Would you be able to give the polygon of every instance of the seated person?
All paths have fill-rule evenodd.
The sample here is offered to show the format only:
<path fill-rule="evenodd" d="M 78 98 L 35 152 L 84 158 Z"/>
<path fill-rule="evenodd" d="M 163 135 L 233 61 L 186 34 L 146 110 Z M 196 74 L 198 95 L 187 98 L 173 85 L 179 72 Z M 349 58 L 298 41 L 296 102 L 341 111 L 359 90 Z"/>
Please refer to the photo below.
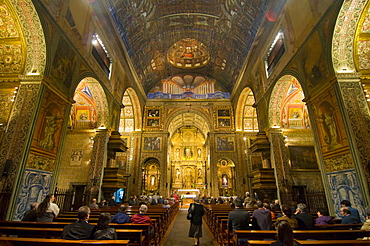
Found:
<path fill-rule="evenodd" d="M 143 205 L 145 204 L 141 205 L 139 209 L 139 213 L 137 214 L 135 214 L 131 217 L 130 222 L 136 224 L 150 224 L 151 231 L 150 234 L 152 237 L 154 234 L 154 227 L 150 217 L 146 215 L 146 213 L 148 209 L 147 205 Z"/>
<path fill-rule="evenodd" d="M 272 222 L 272 220 L 270 210 L 266 209 L 263 207 L 263 203 L 261 201 L 257 201 L 257 205 L 258 209 L 254 210 L 252 216 L 252 222 L 253 226 L 261 230 L 271 230 Z"/>
<path fill-rule="evenodd" d="M 126 214 L 126 207 L 125 205 L 121 205 L 117 213 L 113 216 L 112 221 L 112 223 L 119 223 L 117 224 L 129 223 L 130 221 L 130 219 L 129 215 Z"/>
<path fill-rule="evenodd" d="M 95 198 L 93 198 L 91 203 L 89 204 L 89 208 L 92 209 L 99 209 L 99 207 L 97 203 L 97 199 Z"/>
<path fill-rule="evenodd" d="M 249 227 L 250 220 L 250 216 L 249 212 L 243 209 L 243 203 L 242 201 L 237 199 L 235 202 L 235 208 L 234 210 L 229 212 L 228 216 L 228 220 L 227 225 L 228 223 L 228 228 L 230 231 L 241 230 L 250 230 L 250 225 Z"/>
<path fill-rule="evenodd" d="M 86 206 L 83 206 L 78 209 L 78 220 L 75 222 L 64 227 L 62 234 L 62 239 L 76 240 L 85 239 L 92 239 L 95 231 L 95 227 L 92 225 L 88 223 L 88 221 L 90 214 L 90 208 Z"/>
<path fill-rule="evenodd" d="M 52 222 L 58 215 L 60 210 L 58 206 L 54 203 L 55 199 L 54 195 L 52 194 L 48 194 L 50 195 L 46 195 L 46 196 L 42 202 L 39 205 L 37 209 L 37 217 L 36 221 L 43 222 Z"/>
<path fill-rule="evenodd" d="M 356 216 L 351 215 L 351 211 L 346 207 L 342 207 L 341 209 L 340 207 L 340 213 L 343 217 L 341 224 L 353 224 L 360 223 L 362 222 L 358 219 L 360 218 L 354 217 Z"/>
<path fill-rule="evenodd" d="M 294 237 L 293 230 L 287 221 L 282 220 L 277 222 L 277 241 L 274 242 L 269 245 L 272 246 L 288 246 L 286 245 L 293 246 L 297 246 L 301 245 L 301 244 L 294 240 Z"/>
<path fill-rule="evenodd" d="M 344 201 L 341 201 L 341 206 L 344 207 L 345 207 L 351 211 L 351 215 L 357 218 L 361 221 L 361 220 L 358 210 L 355 208 L 351 207 L 351 205 L 350 201 L 346 200 L 342 200 Z"/>
<path fill-rule="evenodd" d="M 164 200 L 162 207 L 163 208 L 170 208 L 171 206 L 170 204 L 169 206 L 169 201 L 168 200 Z"/>
<path fill-rule="evenodd" d="M 361 228 L 361 230 L 363 230 L 370 231 L 370 205 L 368 208 L 367 206 L 365 210 L 366 212 L 366 216 L 367 214 L 366 220 L 365 222 Z"/>
<path fill-rule="evenodd" d="M 114 228 L 109 227 L 109 223 L 111 222 L 111 214 L 109 213 L 101 213 L 101 214 L 98 220 L 96 229 L 97 229 L 94 235 L 93 239 L 100 240 L 117 240 L 117 236 L 116 231 Z"/>
<path fill-rule="evenodd" d="M 296 211 L 293 217 L 294 218 L 298 221 L 298 229 L 301 230 L 310 230 L 314 229 L 314 222 L 313 217 L 311 214 L 307 213 L 307 209 L 305 204 L 301 203 L 298 203 Z"/>
<path fill-rule="evenodd" d="M 36 211 L 38 204 L 39 203 L 31 203 L 30 206 L 30 210 L 25 211 L 22 221 L 36 221 L 37 217 L 37 209 Z"/>
<path fill-rule="evenodd" d="M 330 215 L 329 217 L 329 213 L 327 209 L 321 208 L 319 208 L 317 213 L 318 217 L 315 221 L 315 224 L 334 224 L 333 218 Z"/>
<path fill-rule="evenodd" d="M 294 229 L 297 229 L 298 227 L 298 221 L 294 218 L 292 218 L 291 208 L 285 205 L 282 205 L 282 217 L 277 218 L 275 225 L 275 228 L 279 222 L 283 220 L 288 222 L 290 226 Z"/>

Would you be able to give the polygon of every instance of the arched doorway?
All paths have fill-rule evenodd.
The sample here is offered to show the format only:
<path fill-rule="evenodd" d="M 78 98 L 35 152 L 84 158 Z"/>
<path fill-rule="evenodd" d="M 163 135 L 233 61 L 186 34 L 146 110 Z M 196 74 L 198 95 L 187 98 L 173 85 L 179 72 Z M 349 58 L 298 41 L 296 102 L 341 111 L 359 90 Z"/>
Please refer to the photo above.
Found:
<path fill-rule="evenodd" d="M 272 166 L 275 170 L 275 176 L 278 192 L 282 203 L 289 204 L 293 202 L 304 203 L 313 211 L 320 207 L 327 207 L 321 175 L 316 157 L 316 147 L 311 127 L 308 109 L 306 105 L 303 101 L 304 97 L 303 89 L 295 76 L 287 75 L 280 78 L 273 89 L 269 106 L 269 122 L 270 128 L 269 137 L 271 144 L 271 154 Z"/>

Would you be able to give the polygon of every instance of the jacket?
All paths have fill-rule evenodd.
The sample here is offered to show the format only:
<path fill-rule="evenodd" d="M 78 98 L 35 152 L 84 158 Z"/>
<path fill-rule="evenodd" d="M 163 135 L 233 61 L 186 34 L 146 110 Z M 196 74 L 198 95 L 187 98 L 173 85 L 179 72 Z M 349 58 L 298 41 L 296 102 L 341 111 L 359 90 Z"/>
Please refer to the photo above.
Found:
<path fill-rule="evenodd" d="M 117 212 L 112 218 L 112 223 L 117 223 L 119 224 L 128 223 L 130 222 L 130 218 L 126 213 L 122 212 Z"/>
<path fill-rule="evenodd" d="M 250 225 L 249 227 L 250 221 L 250 217 L 249 212 L 241 208 L 237 208 L 234 210 L 229 212 L 228 219 L 228 229 L 230 230 L 232 229 L 233 231 L 238 230 L 250 230 Z"/>
<path fill-rule="evenodd" d="M 255 224 L 256 222 L 260 230 L 271 230 L 272 224 L 272 222 L 270 210 L 261 208 L 254 210 L 253 215 L 253 219 Z M 253 221 L 252 222 L 253 224 Z"/>
<path fill-rule="evenodd" d="M 94 234 L 94 235 L 93 239 L 98 240 L 117 240 L 117 236 L 116 231 L 114 228 L 106 228 L 108 229 L 101 230 L 97 230 Z"/>
<path fill-rule="evenodd" d="M 192 224 L 197 225 L 201 225 L 202 223 L 202 217 L 204 214 L 204 210 L 202 205 L 197 203 L 191 203 L 190 207 L 189 208 L 188 212 L 190 212 L 192 208 L 192 206 L 194 206 L 193 211 L 193 215 L 191 221 Z"/>

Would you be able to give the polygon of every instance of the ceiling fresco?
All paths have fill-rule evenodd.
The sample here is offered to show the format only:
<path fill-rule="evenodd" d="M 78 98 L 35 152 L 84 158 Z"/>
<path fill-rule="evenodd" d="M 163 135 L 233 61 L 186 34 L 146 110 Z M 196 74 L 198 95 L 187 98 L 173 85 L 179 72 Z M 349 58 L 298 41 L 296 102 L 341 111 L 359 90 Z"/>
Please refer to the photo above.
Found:
<path fill-rule="evenodd" d="M 122 40 L 125 45 L 145 92 L 149 92 L 160 80 L 175 75 L 182 75 L 186 74 L 201 75 L 214 79 L 224 87 L 227 92 L 231 92 L 244 63 L 258 28 L 265 13 L 269 0 L 106 0 L 112 16 Z"/>

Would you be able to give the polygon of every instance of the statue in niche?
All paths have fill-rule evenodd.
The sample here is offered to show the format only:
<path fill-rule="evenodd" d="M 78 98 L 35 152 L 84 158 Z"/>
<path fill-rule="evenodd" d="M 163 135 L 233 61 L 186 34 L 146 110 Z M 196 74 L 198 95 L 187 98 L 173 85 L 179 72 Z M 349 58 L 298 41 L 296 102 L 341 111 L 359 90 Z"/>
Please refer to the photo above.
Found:
<path fill-rule="evenodd" d="M 333 146 L 337 144 L 337 135 L 336 124 L 334 118 L 326 112 L 325 112 L 323 116 L 324 120 L 324 124 L 326 128 L 328 135 L 329 136 L 325 136 L 325 142 L 330 145 Z"/>
<path fill-rule="evenodd" d="M 179 181 L 181 174 L 181 172 L 179 168 L 177 168 L 176 171 L 176 177 Z"/>
<path fill-rule="evenodd" d="M 200 167 L 198 170 L 198 177 L 201 177 L 202 175 L 202 169 Z"/>
<path fill-rule="evenodd" d="M 176 148 L 175 153 L 175 158 L 178 159 L 180 158 L 180 148 Z"/>
<path fill-rule="evenodd" d="M 202 154 L 202 152 L 201 148 L 198 148 L 197 153 L 198 158 L 200 158 Z"/>

